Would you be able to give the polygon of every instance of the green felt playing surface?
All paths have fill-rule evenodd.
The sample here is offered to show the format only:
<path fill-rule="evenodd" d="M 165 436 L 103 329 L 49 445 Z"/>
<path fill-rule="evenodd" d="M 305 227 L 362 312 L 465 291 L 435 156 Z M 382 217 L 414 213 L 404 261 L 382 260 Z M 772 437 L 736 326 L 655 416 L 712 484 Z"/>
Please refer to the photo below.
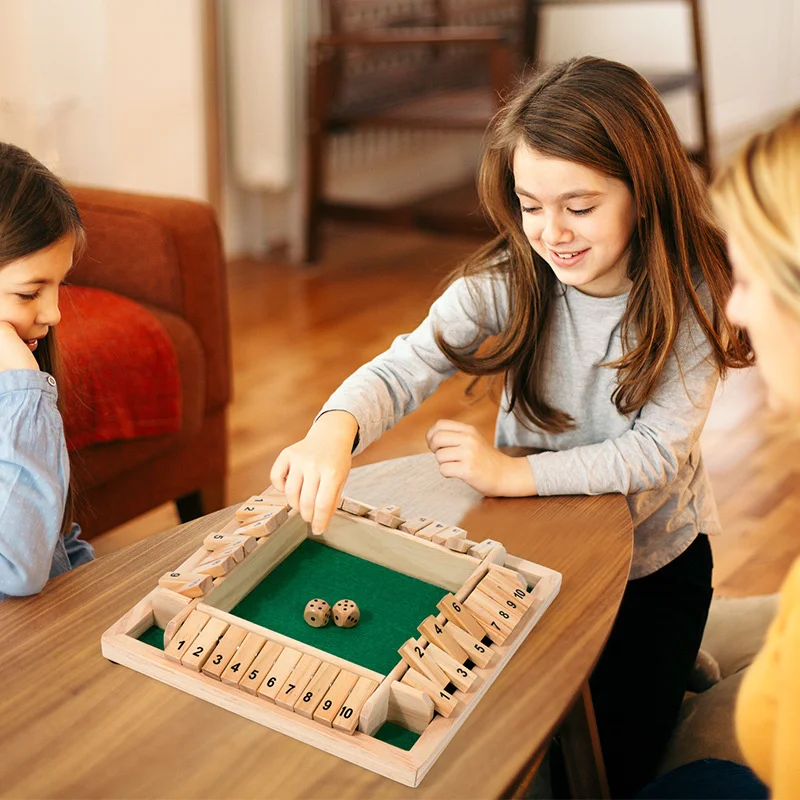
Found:
<path fill-rule="evenodd" d="M 413 732 L 390 722 L 387 722 L 375 733 L 374 738 L 378 739 L 386 743 L 407 751 L 411 749 L 419 738 L 419 734 Z"/>
<path fill-rule="evenodd" d="M 164 647 L 164 630 L 156 626 L 152 626 L 138 637 L 139 640 L 158 649 L 163 651 Z"/>
<path fill-rule="evenodd" d="M 402 574 L 307 538 L 231 611 L 233 615 L 248 620 L 385 675 L 399 663 L 398 649 L 410 638 L 419 637 L 417 626 L 429 615 L 438 613 L 436 606 L 448 590 Z M 351 599 L 358 605 L 361 615 L 359 623 L 352 629 L 340 629 L 331 621 L 325 628 L 313 628 L 304 621 L 303 613 L 307 601 L 320 597 L 333 606 L 339 599 Z"/>

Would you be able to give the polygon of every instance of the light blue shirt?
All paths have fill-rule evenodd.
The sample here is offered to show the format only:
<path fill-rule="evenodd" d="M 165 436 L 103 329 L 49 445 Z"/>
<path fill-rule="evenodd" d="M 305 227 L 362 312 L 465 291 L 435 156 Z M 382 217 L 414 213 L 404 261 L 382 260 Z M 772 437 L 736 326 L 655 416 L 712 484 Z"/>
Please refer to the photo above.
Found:
<path fill-rule="evenodd" d="M 69 481 L 69 464 L 61 416 L 57 407 L 57 386 L 53 377 L 43 372 L 32 370 L 11 370 L 0 373 L 0 545 L 0 598 L 31 595 L 41 591 L 48 579 L 91 560 L 94 556 L 92 546 L 79 538 L 80 529 L 75 525 L 66 537 L 60 535 Z"/>

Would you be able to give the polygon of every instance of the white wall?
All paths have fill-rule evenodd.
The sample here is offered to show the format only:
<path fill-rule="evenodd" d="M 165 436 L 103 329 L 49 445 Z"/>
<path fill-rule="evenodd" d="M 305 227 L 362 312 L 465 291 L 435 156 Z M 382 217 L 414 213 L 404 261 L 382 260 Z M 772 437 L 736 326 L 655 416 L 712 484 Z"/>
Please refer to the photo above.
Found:
<path fill-rule="evenodd" d="M 729 140 L 738 138 L 800 102 L 800 0 L 701 0 L 710 124 L 713 138 L 723 145 Z M 543 16 L 543 40 L 546 60 L 551 61 L 588 53 L 622 61 L 636 67 L 672 68 L 692 64 L 691 27 L 687 4 L 673 0 L 636 3 L 602 3 L 598 7 L 576 6 L 547 9 Z M 667 98 L 667 104 L 680 130 L 691 140 L 696 132 L 689 97 Z"/>
<path fill-rule="evenodd" d="M 0 0 L 0 138 L 13 140 L 47 162 L 68 181 L 135 191 L 207 198 L 201 23 L 201 3 L 191 0 Z"/>

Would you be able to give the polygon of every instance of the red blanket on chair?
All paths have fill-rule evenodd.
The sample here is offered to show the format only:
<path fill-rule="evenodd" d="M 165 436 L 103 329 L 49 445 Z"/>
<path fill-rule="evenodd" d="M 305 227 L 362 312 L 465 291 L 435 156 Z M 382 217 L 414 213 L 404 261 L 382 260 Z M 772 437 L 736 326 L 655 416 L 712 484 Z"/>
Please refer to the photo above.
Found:
<path fill-rule="evenodd" d="M 68 286 L 61 289 L 62 322 L 57 328 L 64 369 L 59 389 L 63 404 L 66 441 L 69 451 L 76 450 L 96 443 L 158 435 L 178 431 L 181 426 L 181 387 L 176 352 L 169 336 L 160 321 L 143 306 L 130 299 L 105 290 L 80 286 Z"/>

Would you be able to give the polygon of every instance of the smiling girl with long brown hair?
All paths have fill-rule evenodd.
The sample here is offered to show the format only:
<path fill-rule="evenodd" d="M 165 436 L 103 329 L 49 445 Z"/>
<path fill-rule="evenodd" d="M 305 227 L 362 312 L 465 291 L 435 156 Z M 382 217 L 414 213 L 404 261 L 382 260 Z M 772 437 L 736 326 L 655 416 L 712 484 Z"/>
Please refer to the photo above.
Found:
<path fill-rule="evenodd" d="M 317 532 L 326 529 L 356 452 L 360 452 L 459 370 L 476 376 L 503 375 L 504 393 L 493 446 L 468 424 L 440 419 L 426 436 L 443 476 L 459 478 L 483 494 L 497 496 L 622 493 L 626 495 L 636 530 L 630 581 L 612 635 L 590 682 L 612 794 L 629 797 L 653 775 L 675 720 L 700 643 L 711 597 L 712 557 L 707 535 L 719 533 L 720 525 L 698 442 L 719 377 L 730 367 L 749 363 L 749 345 L 721 314 L 732 284 L 723 239 L 658 93 L 638 73 L 618 63 L 587 57 L 560 64 L 520 86 L 491 124 L 479 177 L 480 198 L 499 234 L 461 267 L 420 326 L 348 378 L 327 402 L 305 438 L 280 453 L 270 477 Z M 508 444 L 548 451 L 513 459 L 497 449 Z"/>

